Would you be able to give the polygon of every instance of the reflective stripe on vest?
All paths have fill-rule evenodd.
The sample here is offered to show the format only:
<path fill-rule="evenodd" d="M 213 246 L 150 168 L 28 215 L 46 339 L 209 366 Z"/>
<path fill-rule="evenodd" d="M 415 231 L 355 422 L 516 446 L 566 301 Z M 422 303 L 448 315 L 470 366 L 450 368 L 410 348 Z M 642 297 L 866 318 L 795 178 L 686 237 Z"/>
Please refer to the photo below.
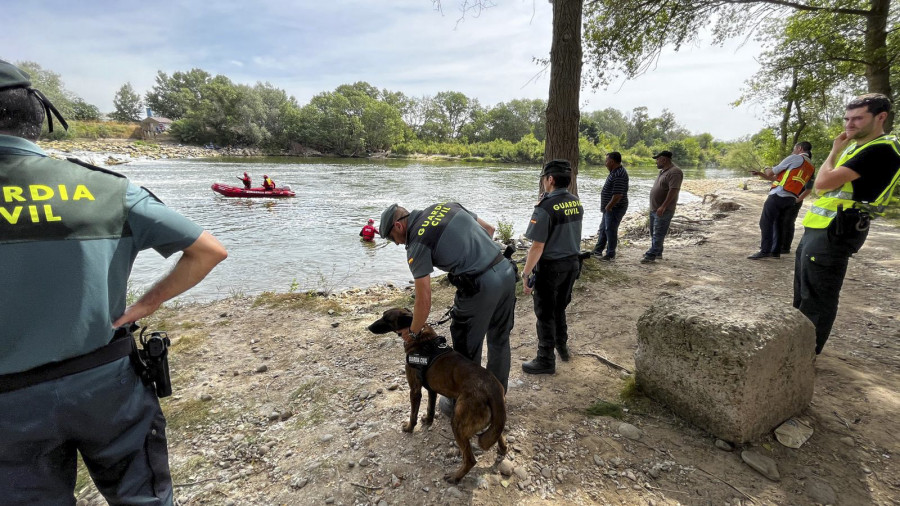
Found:
<path fill-rule="evenodd" d="M 812 207 L 805 215 L 802 223 L 804 227 L 818 229 L 826 229 L 837 213 L 838 206 L 848 209 L 857 205 L 857 201 L 853 197 L 853 189 L 852 182 L 848 181 L 839 188 L 825 193 L 813 203 Z M 840 167 L 860 153 L 867 147 L 879 144 L 889 144 L 900 157 L 900 142 L 895 135 L 884 135 L 858 147 L 855 143 L 847 147 L 834 165 L 835 168 Z M 875 207 L 887 205 L 892 197 L 893 191 L 900 178 L 900 170 L 899 168 L 884 191 L 873 201 L 867 204 Z M 881 214 L 882 211 L 876 211 L 875 214 Z"/>

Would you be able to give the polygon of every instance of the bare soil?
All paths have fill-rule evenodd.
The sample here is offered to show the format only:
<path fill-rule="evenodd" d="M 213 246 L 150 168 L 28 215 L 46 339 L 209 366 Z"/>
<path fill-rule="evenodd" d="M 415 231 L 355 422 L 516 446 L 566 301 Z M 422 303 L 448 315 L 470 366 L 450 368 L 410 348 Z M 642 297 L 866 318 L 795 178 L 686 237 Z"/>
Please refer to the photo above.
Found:
<path fill-rule="evenodd" d="M 729 452 L 718 448 L 714 437 L 676 417 L 665 407 L 636 392 L 631 376 L 600 361 L 600 357 L 633 371 L 637 320 L 659 293 L 702 284 L 751 288 L 770 300 L 791 304 L 793 256 L 755 262 L 744 258 L 758 249 L 758 219 L 765 196 L 765 183 L 724 180 L 686 182 L 686 191 L 733 199 L 743 207 L 731 213 L 714 212 L 709 202 L 680 206 L 662 260 L 646 266 L 638 262 L 649 243 L 643 216 L 631 215 L 625 220 L 624 242 L 614 263 L 588 260 L 568 311 L 572 361 L 558 363 L 555 375 L 534 377 L 522 373 L 520 363 L 533 358 L 536 342 L 532 301 L 520 294 L 511 341 L 513 361 L 507 399 L 509 416 L 506 431 L 511 448 L 502 474 L 495 447 L 477 455 L 478 465 L 455 487 L 441 479 L 460 462 L 447 417 L 438 416 L 431 428 L 420 425 L 410 435 L 400 430 L 410 408 L 400 339 L 373 335 L 364 329 L 388 307 L 413 305 L 409 287 L 380 287 L 335 294 L 275 294 L 188 305 L 171 304 L 146 323 L 173 338 L 171 363 L 175 394 L 162 402 L 169 421 L 170 458 L 178 504 L 485 504 L 810 504 L 827 501 L 831 491 L 836 504 L 900 504 L 900 476 L 895 453 L 900 446 L 900 365 L 899 229 L 876 222 L 863 250 L 850 262 L 833 335 L 817 360 L 815 398 L 802 415 L 815 432 L 799 450 L 783 446 L 771 435 L 748 446 L 776 461 L 782 480 L 771 481 L 742 462 L 739 448 Z M 452 288 L 436 279 L 432 319 L 436 321 L 452 301 Z M 82 504 L 103 503 L 81 472 L 78 493 Z M 635 441 L 619 434 L 622 421 L 637 427 L 642 435 Z M 588 407 L 606 400 L 608 416 L 588 414 Z M 436 330 L 450 336 L 446 324 Z M 798 224 L 795 246 L 803 232 Z"/>

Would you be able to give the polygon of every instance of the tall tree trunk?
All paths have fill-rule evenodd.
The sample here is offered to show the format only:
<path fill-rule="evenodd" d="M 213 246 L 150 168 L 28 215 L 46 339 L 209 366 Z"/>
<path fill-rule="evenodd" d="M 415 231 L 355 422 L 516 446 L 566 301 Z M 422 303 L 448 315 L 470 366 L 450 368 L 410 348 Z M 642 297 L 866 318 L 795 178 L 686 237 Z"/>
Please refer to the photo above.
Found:
<path fill-rule="evenodd" d="M 550 59 L 551 63 L 549 93 L 546 112 L 546 136 L 544 164 L 556 158 L 569 160 L 574 173 L 568 190 L 577 195 L 577 180 L 579 156 L 578 140 L 580 115 L 579 108 L 579 99 L 581 83 L 582 61 L 581 31 L 582 25 L 582 0 L 553 0 L 553 29 Z"/>
<path fill-rule="evenodd" d="M 876 93 L 881 93 L 893 99 L 890 80 L 890 64 L 887 53 L 887 26 L 890 4 L 890 0 L 871 0 L 871 14 L 867 18 L 865 36 L 865 53 L 868 59 L 865 74 L 869 92 Z M 891 111 L 885 123 L 885 132 L 891 132 L 893 124 L 894 114 Z"/>
<path fill-rule="evenodd" d="M 786 94 L 786 102 L 781 123 L 780 142 L 781 140 L 781 154 L 783 155 L 790 151 L 787 147 L 787 143 L 788 129 L 798 83 L 797 70 L 795 67 L 793 70 L 792 82 L 788 91 Z"/>

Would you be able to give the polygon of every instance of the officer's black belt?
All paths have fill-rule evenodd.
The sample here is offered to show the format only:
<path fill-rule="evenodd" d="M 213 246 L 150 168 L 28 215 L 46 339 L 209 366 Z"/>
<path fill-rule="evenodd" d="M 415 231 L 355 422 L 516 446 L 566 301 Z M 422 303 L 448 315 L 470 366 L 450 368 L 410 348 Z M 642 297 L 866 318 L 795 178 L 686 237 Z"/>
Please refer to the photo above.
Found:
<path fill-rule="evenodd" d="M 22 372 L 0 375 L 0 393 L 10 392 L 92 369 L 130 355 L 136 346 L 133 338 L 129 335 L 117 338 L 105 346 L 86 354 L 39 366 Z"/>

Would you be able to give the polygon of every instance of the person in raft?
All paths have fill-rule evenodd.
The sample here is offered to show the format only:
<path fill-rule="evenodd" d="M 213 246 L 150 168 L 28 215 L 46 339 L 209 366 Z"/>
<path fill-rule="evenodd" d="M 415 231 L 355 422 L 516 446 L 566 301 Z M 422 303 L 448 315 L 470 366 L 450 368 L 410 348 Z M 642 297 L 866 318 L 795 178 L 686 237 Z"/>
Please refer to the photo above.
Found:
<path fill-rule="evenodd" d="M 243 177 L 238 177 L 239 180 L 242 181 L 245 189 L 250 189 L 251 187 L 251 179 L 247 172 L 243 172 Z"/>
<path fill-rule="evenodd" d="M 275 184 L 273 180 L 267 175 L 263 175 L 263 186 L 264 190 L 269 191 L 271 191 L 275 189 Z"/>

